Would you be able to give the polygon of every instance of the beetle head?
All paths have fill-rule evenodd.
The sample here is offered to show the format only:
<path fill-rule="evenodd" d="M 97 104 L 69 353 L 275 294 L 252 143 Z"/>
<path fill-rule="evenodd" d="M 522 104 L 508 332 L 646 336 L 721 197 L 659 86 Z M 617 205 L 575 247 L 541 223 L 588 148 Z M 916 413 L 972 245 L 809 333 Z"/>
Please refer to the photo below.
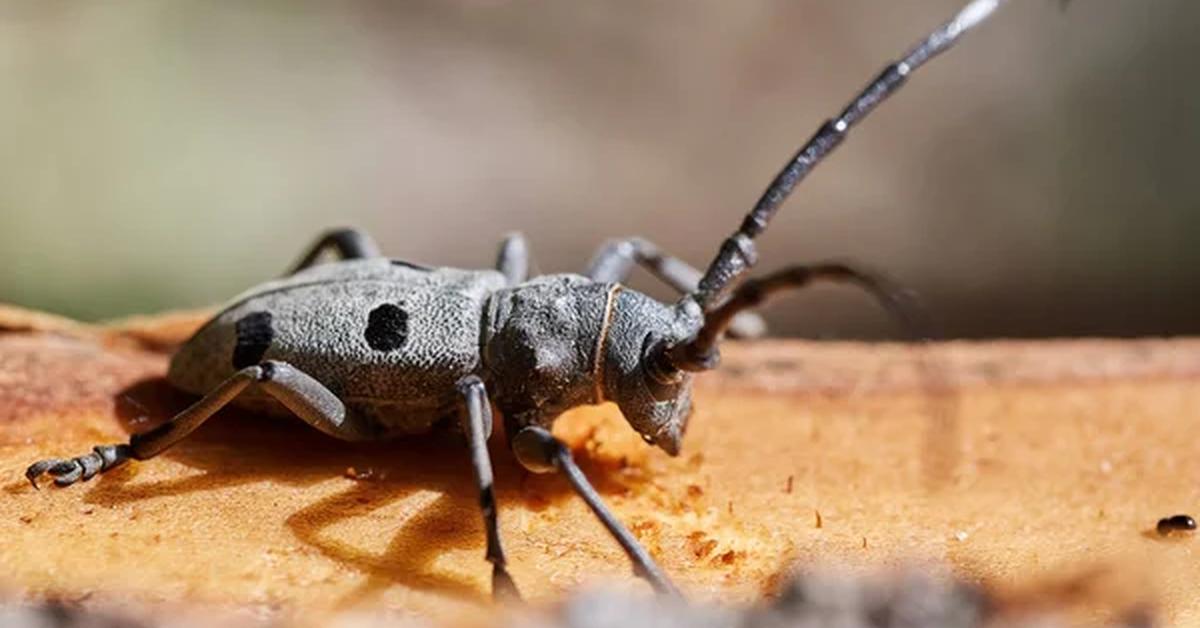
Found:
<path fill-rule="evenodd" d="M 694 301 L 686 300 L 676 305 L 665 305 L 635 291 L 622 289 L 615 295 L 604 340 L 603 384 L 606 398 L 615 402 L 628 422 L 645 440 L 672 455 L 679 453 L 692 409 L 692 374 L 683 370 L 658 368 L 664 363 L 654 357 L 662 348 L 692 337 L 702 322 L 701 311 Z"/>

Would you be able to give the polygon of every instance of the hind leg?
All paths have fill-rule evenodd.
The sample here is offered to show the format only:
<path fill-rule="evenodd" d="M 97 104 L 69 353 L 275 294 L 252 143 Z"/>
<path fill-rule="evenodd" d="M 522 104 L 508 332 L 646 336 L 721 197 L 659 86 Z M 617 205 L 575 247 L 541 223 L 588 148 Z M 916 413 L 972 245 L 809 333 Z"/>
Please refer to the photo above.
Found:
<path fill-rule="evenodd" d="M 269 361 L 259 364 L 239 370 L 199 400 L 162 425 L 147 432 L 133 435 L 127 444 L 99 445 L 92 452 L 69 459 L 49 459 L 36 462 L 26 469 L 26 478 L 37 488 L 37 478 L 48 473 L 58 486 L 67 486 L 81 480 L 87 480 L 130 459 L 144 460 L 157 455 L 188 435 L 219 410 L 251 386 L 258 386 L 283 404 L 305 422 L 333 436 L 347 440 L 362 440 L 370 437 L 369 430 L 355 417 L 349 415 L 341 401 L 319 382 L 284 362 Z"/>
<path fill-rule="evenodd" d="M 379 257 L 381 253 L 377 245 L 371 237 L 363 231 L 351 228 L 340 228 L 325 232 L 301 259 L 286 275 L 290 275 L 314 265 L 324 252 L 331 250 L 341 259 L 357 259 Z"/>

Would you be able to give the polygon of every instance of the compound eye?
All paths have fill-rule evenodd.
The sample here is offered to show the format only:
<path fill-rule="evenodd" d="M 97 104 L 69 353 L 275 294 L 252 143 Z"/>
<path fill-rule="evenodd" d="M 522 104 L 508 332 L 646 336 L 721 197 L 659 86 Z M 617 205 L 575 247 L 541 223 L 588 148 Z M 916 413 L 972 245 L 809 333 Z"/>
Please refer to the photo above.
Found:
<path fill-rule="evenodd" d="M 659 401 L 670 401 L 675 396 L 675 390 L 684 377 L 684 373 L 671 365 L 666 355 L 668 348 L 666 342 L 652 335 L 648 335 L 643 343 L 641 360 L 647 386 L 655 399 Z"/>

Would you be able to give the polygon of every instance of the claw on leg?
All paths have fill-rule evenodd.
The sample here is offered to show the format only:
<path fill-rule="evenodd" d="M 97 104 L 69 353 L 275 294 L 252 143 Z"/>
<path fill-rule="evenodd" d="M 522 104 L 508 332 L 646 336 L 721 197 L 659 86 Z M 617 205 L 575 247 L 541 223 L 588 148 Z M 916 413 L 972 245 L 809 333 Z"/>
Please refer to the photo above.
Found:
<path fill-rule="evenodd" d="M 492 577 L 492 590 L 494 599 L 501 601 L 513 601 L 518 602 L 522 601 L 522 597 L 514 581 L 505 568 L 499 565 L 494 565 Z"/>
<path fill-rule="evenodd" d="M 37 483 L 37 479 L 51 468 L 65 461 L 59 459 L 49 459 L 36 462 L 29 466 L 25 472 L 25 476 L 35 490 L 41 490 Z"/>
<path fill-rule="evenodd" d="M 131 457 L 132 453 L 128 445 L 102 445 L 93 448 L 93 452 L 70 459 L 48 459 L 35 462 L 26 469 L 25 476 L 36 490 L 40 490 L 37 481 L 40 476 L 47 474 L 53 477 L 56 485 L 64 487 L 81 480 L 88 480 L 101 472 L 119 465 Z"/>
<path fill-rule="evenodd" d="M 83 478 L 84 468 L 76 458 L 70 460 L 62 461 L 50 468 L 48 472 L 54 479 L 55 484 L 61 487 L 68 486 Z"/>

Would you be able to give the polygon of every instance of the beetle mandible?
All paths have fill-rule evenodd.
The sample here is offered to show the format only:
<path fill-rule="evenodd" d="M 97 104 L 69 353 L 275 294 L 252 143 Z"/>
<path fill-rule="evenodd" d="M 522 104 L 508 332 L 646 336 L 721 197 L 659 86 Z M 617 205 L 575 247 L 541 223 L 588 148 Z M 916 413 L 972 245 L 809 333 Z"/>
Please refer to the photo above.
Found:
<path fill-rule="evenodd" d="M 672 455 L 678 454 L 691 410 L 693 374 L 717 367 L 719 343 L 727 332 L 754 333 L 760 324 L 748 311 L 774 293 L 823 280 L 851 282 L 865 288 L 891 310 L 902 310 L 902 293 L 878 276 L 839 262 L 791 266 L 757 279 L 745 279 L 757 257 L 754 243 L 794 187 L 843 140 L 850 128 L 903 85 L 910 74 L 991 15 L 1005 0 L 973 0 L 870 82 L 837 117 L 825 122 L 784 167 L 703 273 L 639 238 L 613 241 L 600 250 L 583 275 L 563 274 L 527 278 L 528 250 L 520 234 L 504 240 L 495 270 L 432 268 L 382 257 L 369 237 L 355 230 L 327 232 L 287 277 L 260 285 L 240 295 L 203 326 L 173 356 L 167 378 L 176 387 L 202 398 L 159 427 L 75 458 L 39 460 L 26 470 L 31 484 L 47 472 L 60 487 L 88 479 L 131 458 L 145 461 L 179 441 L 228 403 L 273 412 L 288 412 L 335 438 L 358 441 L 425 433 L 441 422 L 458 422 L 469 446 L 487 538 L 486 559 L 493 564 L 493 594 L 517 596 L 500 540 L 487 441 L 492 431 L 492 405 L 501 412 L 515 459 L 532 472 L 560 471 L 625 551 L 637 573 L 661 593 L 677 592 L 668 576 L 608 509 L 550 428 L 559 414 L 575 406 L 612 401 L 643 439 Z M 680 301 L 666 305 L 622 285 L 636 263 L 682 293 Z M 329 249 L 342 259 L 329 265 L 315 263 Z"/>

